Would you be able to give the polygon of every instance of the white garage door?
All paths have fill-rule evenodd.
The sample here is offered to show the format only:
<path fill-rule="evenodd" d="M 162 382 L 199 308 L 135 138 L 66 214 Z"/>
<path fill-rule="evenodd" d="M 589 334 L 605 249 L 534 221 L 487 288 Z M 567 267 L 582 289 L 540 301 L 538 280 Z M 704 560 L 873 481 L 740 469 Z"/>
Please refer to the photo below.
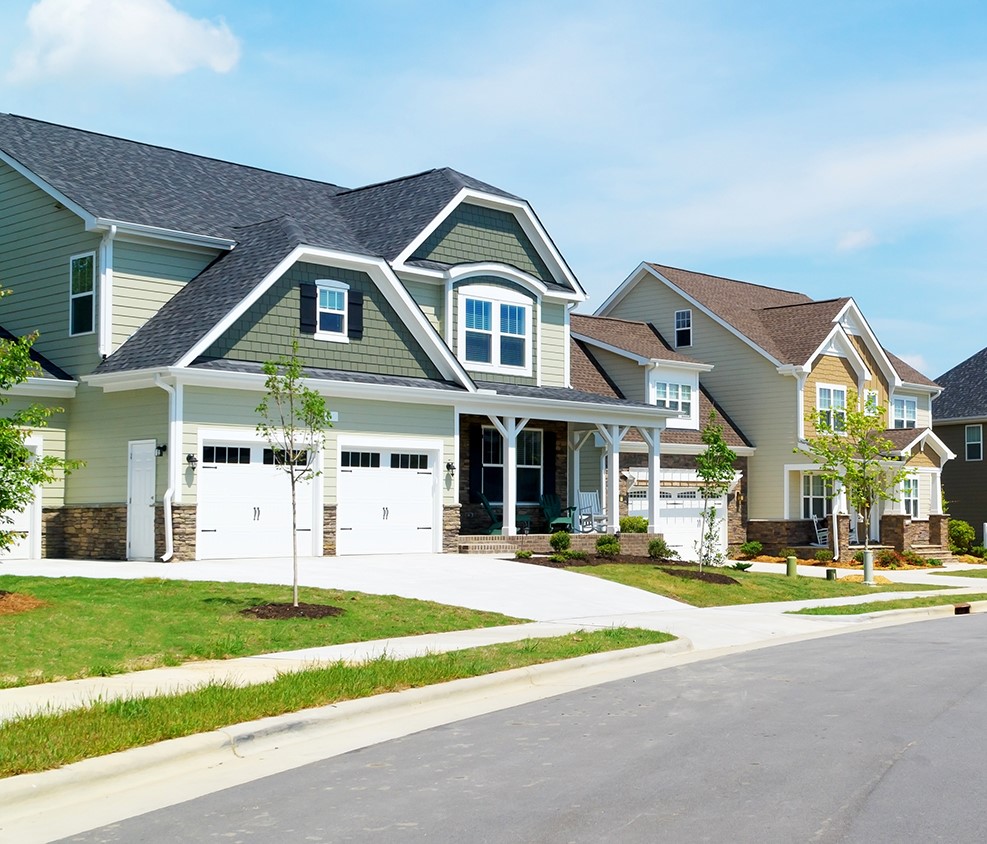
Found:
<path fill-rule="evenodd" d="M 437 460 L 437 452 L 361 448 L 341 450 L 337 484 L 337 553 L 341 555 L 353 554 L 424 553 L 440 550 L 436 545 L 437 496 L 435 464 Z"/>
<path fill-rule="evenodd" d="M 279 557 L 291 555 L 291 494 L 288 474 L 274 463 L 274 451 L 259 444 L 205 442 L 198 467 L 197 558 L 204 559 Z M 316 553 L 313 547 L 313 507 L 312 482 L 305 482 L 297 487 L 297 546 L 299 554 L 310 555 Z"/>
<path fill-rule="evenodd" d="M 35 556 L 32 552 L 33 543 L 31 534 L 35 519 L 37 501 L 32 501 L 23 511 L 9 514 L 13 522 L 3 524 L 4 530 L 14 531 L 21 534 L 10 547 L 0 552 L 0 558 L 15 559 L 29 559 Z"/>
<path fill-rule="evenodd" d="M 704 503 L 696 489 L 660 490 L 660 512 L 656 532 L 663 534 L 666 543 L 685 560 L 694 560 L 696 556 L 696 544 L 700 541 L 702 530 L 702 512 Z M 628 494 L 628 514 L 647 516 L 647 489 L 633 489 Z M 713 502 L 720 520 L 719 531 L 719 545 L 721 552 L 726 550 L 726 498 Z"/>

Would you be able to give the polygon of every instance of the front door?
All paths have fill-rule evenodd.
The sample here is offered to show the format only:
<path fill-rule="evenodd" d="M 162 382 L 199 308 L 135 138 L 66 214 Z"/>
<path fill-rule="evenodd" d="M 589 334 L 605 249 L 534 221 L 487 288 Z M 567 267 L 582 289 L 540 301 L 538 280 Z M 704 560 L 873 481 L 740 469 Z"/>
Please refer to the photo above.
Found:
<path fill-rule="evenodd" d="M 153 560 L 155 548 L 154 524 L 155 520 L 156 452 L 156 444 L 154 440 L 130 441 L 128 455 L 128 498 L 127 521 L 127 558 L 131 560 Z"/>

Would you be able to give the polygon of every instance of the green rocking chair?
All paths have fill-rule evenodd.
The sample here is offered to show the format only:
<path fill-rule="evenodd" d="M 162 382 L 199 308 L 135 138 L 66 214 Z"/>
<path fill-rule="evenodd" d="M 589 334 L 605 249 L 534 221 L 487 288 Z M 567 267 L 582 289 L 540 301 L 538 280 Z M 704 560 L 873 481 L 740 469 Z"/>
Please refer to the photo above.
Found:
<path fill-rule="evenodd" d="M 562 508 L 560 497 L 554 494 L 543 494 L 540 498 L 540 503 L 549 527 L 549 532 L 554 533 L 561 530 L 571 532 L 573 527 L 572 516 L 576 509 L 575 507 Z"/>

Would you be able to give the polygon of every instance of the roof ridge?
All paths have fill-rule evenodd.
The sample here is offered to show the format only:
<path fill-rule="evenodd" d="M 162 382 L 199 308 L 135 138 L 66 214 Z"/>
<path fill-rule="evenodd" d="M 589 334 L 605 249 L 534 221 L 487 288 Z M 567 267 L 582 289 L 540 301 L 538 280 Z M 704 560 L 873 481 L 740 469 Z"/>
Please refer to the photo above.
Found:
<path fill-rule="evenodd" d="M 337 196 L 340 197 L 348 196 L 354 193 L 404 181 L 408 181 L 412 179 L 419 178 L 429 174 L 439 172 L 450 169 L 446 167 L 442 168 L 433 168 L 415 173 L 352 188 L 341 189 Z"/>
<path fill-rule="evenodd" d="M 815 300 L 810 297 L 810 301 L 804 302 L 796 302 L 779 305 L 773 305 L 753 310 L 762 311 L 777 310 L 789 308 L 804 307 L 811 305 L 827 304 L 844 301 L 848 301 L 853 297 L 834 297 L 822 300 Z"/>
<path fill-rule="evenodd" d="M 760 283 L 731 278 L 669 265 L 664 265 L 654 262 L 648 261 L 648 265 L 653 267 L 673 270 L 690 274 L 723 281 L 750 286 L 772 291 L 797 295 L 808 296 L 800 291 L 789 290 Z"/>
<path fill-rule="evenodd" d="M 599 320 L 606 320 L 616 322 L 620 322 L 637 325 L 647 325 L 646 321 L 638 320 L 631 320 L 623 318 L 606 316 L 591 314 L 574 313 L 570 316 Z"/>

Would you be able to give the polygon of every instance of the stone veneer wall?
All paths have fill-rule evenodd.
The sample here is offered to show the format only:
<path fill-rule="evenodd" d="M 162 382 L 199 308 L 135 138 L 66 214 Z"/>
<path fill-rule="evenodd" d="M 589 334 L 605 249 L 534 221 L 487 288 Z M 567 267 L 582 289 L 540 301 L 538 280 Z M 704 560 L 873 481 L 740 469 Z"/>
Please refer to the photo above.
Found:
<path fill-rule="evenodd" d="M 65 547 L 62 514 L 62 508 L 58 508 L 43 508 L 42 515 L 42 525 L 41 556 L 48 558 L 65 558 Z"/>
<path fill-rule="evenodd" d="M 937 545 L 945 548 L 949 548 L 949 536 L 948 532 L 950 517 L 945 514 L 930 514 L 928 519 L 929 523 L 929 544 L 933 545 Z"/>
<path fill-rule="evenodd" d="M 882 545 L 887 545 L 900 552 L 906 549 L 906 527 L 905 523 L 907 518 L 904 514 L 883 514 L 880 520 L 880 541 Z"/>
<path fill-rule="evenodd" d="M 170 562 L 190 561 L 195 559 L 196 553 L 196 507 L 192 505 L 174 505 L 172 511 L 173 555 Z M 163 507 L 157 508 L 161 514 L 161 532 L 157 535 L 161 540 L 160 556 L 164 554 L 163 543 Z"/>
<path fill-rule="evenodd" d="M 507 544 L 516 548 L 530 550 L 537 553 L 552 553 L 553 551 L 549 543 L 550 534 L 532 534 L 492 538 L 499 544 Z M 652 539 L 661 538 L 663 534 L 635 533 L 622 533 L 619 537 L 622 554 L 641 556 L 647 556 L 649 543 Z M 606 534 L 589 533 L 585 534 L 576 533 L 570 536 L 571 541 L 570 549 L 595 554 L 597 539 Z M 483 540 L 483 535 L 474 537 L 460 537 L 461 540 L 466 539 Z"/>
<path fill-rule="evenodd" d="M 57 522 L 56 533 L 60 533 L 61 545 L 59 556 L 70 559 L 126 560 L 126 533 L 127 509 L 125 505 L 107 506 L 68 506 L 60 508 L 52 521 Z M 54 550 L 49 540 L 47 553 L 51 554 Z"/>
<path fill-rule="evenodd" d="M 815 532 L 812 520 L 798 520 L 750 520 L 747 524 L 747 538 L 751 541 L 757 541 L 761 543 L 766 554 L 775 554 L 779 549 L 810 545 L 816 541 Z"/>
<path fill-rule="evenodd" d="M 458 542 L 460 526 L 460 510 L 461 508 L 459 504 L 443 506 L 442 551 L 445 553 L 455 553 L 458 549 Z"/>
<path fill-rule="evenodd" d="M 330 556 L 334 556 L 336 552 L 336 504 L 324 505 L 323 512 L 323 554 Z"/>

